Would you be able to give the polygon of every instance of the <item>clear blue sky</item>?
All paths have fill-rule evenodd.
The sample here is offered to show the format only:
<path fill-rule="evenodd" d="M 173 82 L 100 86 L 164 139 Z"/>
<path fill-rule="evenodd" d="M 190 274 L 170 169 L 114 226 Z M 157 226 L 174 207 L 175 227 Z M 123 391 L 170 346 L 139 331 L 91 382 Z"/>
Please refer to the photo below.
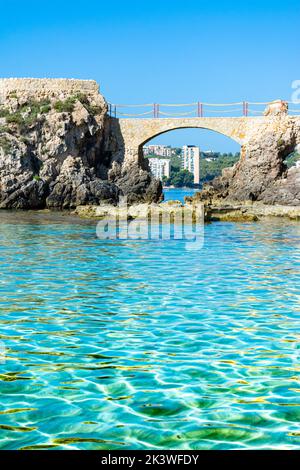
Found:
<path fill-rule="evenodd" d="M 210 102 L 227 102 L 244 100 L 265 101 L 280 98 L 291 99 L 291 81 L 300 79 L 299 62 L 299 0 L 206 1 L 196 0 L 116 0 L 56 1 L 44 2 L 32 0 L 11 2 L 0 0 L 1 11 L 0 22 L 0 76 L 94 78 L 100 83 L 100 88 L 108 101 L 117 102 L 188 102 L 200 100 Z M 212 133 L 196 130 L 182 130 L 160 136 L 159 141 L 176 145 L 191 143 L 218 150 L 234 150 L 238 148 L 232 141 Z"/>

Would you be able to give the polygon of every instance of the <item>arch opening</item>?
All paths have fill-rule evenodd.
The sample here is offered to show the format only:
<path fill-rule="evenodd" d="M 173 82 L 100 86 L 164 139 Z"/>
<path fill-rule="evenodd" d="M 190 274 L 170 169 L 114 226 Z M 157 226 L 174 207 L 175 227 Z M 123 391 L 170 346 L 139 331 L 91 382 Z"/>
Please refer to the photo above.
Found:
<path fill-rule="evenodd" d="M 177 194 L 176 189 L 186 190 L 184 195 L 188 195 L 200 189 L 204 183 L 211 181 L 214 178 L 221 175 L 223 169 L 231 167 L 239 160 L 241 146 L 236 141 L 220 132 L 201 128 L 184 127 L 179 129 L 173 129 L 166 131 L 160 132 L 154 136 L 146 139 L 140 146 L 139 151 L 144 160 L 148 161 L 149 166 L 151 171 L 154 176 L 162 181 L 164 189 L 165 199 L 172 199 L 172 193 Z"/>

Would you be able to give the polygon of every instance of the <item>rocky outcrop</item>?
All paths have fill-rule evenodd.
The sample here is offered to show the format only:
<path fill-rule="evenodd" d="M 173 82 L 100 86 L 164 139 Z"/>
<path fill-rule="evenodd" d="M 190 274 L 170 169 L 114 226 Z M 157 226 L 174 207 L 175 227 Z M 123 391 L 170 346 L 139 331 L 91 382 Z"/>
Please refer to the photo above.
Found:
<path fill-rule="evenodd" d="M 45 207 L 62 209 L 73 208 L 78 205 L 107 203 L 116 204 L 121 196 L 128 195 L 129 201 L 139 201 L 158 200 L 161 193 L 161 185 L 152 178 L 148 169 L 138 164 L 128 169 L 120 157 L 117 163 L 110 145 L 114 138 L 111 134 L 112 127 L 107 112 L 107 105 L 96 82 L 90 80 L 2 79 L 0 83 L 0 208 L 40 209 Z"/>
<path fill-rule="evenodd" d="M 287 168 L 284 162 L 287 156 L 296 149 L 300 142 L 300 118 L 287 115 L 287 106 L 276 103 L 273 107 L 269 106 L 266 112 L 269 118 L 262 118 L 258 125 L 248 129 L 247 139 L 242 146 L 240 159 L 233 167 L 223 170 L 222 176 L 214 179 L 210 184 L 205 185 L 203 191 L 194 196 L 197 200 L 206 201 L 212 203 L 220 201 L 227 202 L 261 202 L 265 204 L 291 205 L 295 206 L 300 205 L 300 167 Z"/>
<path fill-rule="evenodd" d="M 129 166 L 117 164 L 114 164 L 109 173 L 109 180 L 117 185 L 120 189 L 122 194 L 126 196 L 128 204 L 133 204 L 142 201 L 146 203 L 149 202 L 157 202 L 161 199 L 162 185 L 160 181 L 152 177 L 147 167 L 141 165 L 133 164 Z"/>

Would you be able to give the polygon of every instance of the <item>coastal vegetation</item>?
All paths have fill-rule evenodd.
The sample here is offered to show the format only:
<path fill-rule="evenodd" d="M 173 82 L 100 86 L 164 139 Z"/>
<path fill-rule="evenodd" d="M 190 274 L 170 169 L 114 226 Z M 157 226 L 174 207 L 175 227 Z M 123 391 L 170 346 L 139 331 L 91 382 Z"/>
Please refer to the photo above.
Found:
<path fill-rule="evenodd" d="M 210 181 L 216 177 L 221 175 L 223 169 L 233 166 L 240 158 L 240 153 L 218 153 L 220 152 L 212 153 L 210 152 L 209 154 L 201 153 L 200 168 L 200 183 Z M 186 187 L 194 187 L 194 178 L 191 172 L 182 168 L 182 160 L 180 154 L 181 150 L 180 148 L 176 148 L 170 160 L 170 178 L 163 177 L 163 182 L 165 186 Z M 150 155 L 146 158 L 164 158 L 154 155 Z"/>
<path fill-rule="evenodd" d="M 171 170 L 171 173 L 170 178 L 163 177 L 163 182 L 165 186 L 184 187 L 193 187 L 194 185 L 194 177 L 192 173 L 185 169 L 180 169 L 179 171 L 175 171 L 175 172 Z"/>
<path fill-rule="evenodd" d="M 54 109 L 58 112 L 64 112 L 71 113 L 74 111 L 74 107 L 77 100 L 78 99 L 74 96 L 70 96 L 72 97 L 69 97 L 64 100 L 59 100 L 54 103 Z"/>
<path fill-rule="evenodd" d="M 200 175 L 201 181 L 210 181 L 216 177 L 221 175 L 223 169 L 226 168 L 231 167 L 238 161 L 240 157 L 240 153 L 221 153 L 217 152 L 209 155 L 209 157 L 202 153 L 201 155 L 200 168 Z"/>
<path fill-rule="evenodd" d="M 54 103 L 54 109 L 58 112 L 64 112 L 71 113 L 74 111 L 75 105 L 77 101 L 81 103 L 87 110 L 89 114 L 94 115 L 99 114 L 101 110 L 99 106 L 95 106 L 91 104 L 87 96 L 83 93 L 79 93 L 64 99 L 66 100 L 59 100 Z"/>
<path fill-rule="evenodd" d="M 26 128 L 32 126 L 38 120 L 38 115 L 48 113 L 51 108 L 50 100 L 47 99 L 39 101 L 35 100 L 31 100 L 19 106 L 16 111 L 11 111 L 9 108 L 3 107 L 0 110 L 0 118 L 4 118 L 7 125 L 11 124 L 15 124 L 22 128 Z"/>
<path fill-rule="evenodd" d="M 6 126 L 0 126 L 0 133 L 6 132 L 10 131 L 9 125 L 12 124 L 16 125 L 23 130 L 34 125 L 37 122 L 40 115 L 47 114 L 52 108 L 58 112 L 72 113 L 74 110 L 76 102 L 79 101 L 87 110 L 93 116 L 100 113 L 100 107 L 91 104 L 87 96 L 83 93 L 79 93 L 62 100 L 57 100 L 54 104 L 48 99 L 36 100 L 32 99 L 23 104 L 19 105 L 16 110 L 3 106 L 0 107 L 0 117 L 5 119 Z M 11 94 L 9 98 L 18 99 L 16 94 Z"/>
<path fill-rule="evenodd" d="M 221 153 L 217 152 L 215 153 L 209 153 L 209 157 L 207 153 L 201 153 L 200 168 L 200 182 L 202 183 L 210 181 L 216 177 L 222 175 L 222 169 L 232 167 L 240 158 L 240 153 Z M 171 169 L 169 178 L 164 177 L 163 182 L 165 186 L 184 187 L 194 187 L 193 178 L 193 174 L 187 170 L 182 170 L 182 162 L 178 152 L 171 157 Z M 295 165 L 298 160 L 300 160 L 300 154 L 296 151 L 288 156 L 284 163 L 289 168 Z"/>

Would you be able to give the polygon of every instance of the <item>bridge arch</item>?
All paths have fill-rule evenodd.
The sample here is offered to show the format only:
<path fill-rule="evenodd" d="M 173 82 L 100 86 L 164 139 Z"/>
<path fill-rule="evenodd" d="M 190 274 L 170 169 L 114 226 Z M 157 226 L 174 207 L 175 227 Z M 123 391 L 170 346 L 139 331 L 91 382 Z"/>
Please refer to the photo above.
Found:
<path fill-rule="evenodd" d="M 196 128 L 213 131 L 223 135 L 232 139 L 240 145 L 244 144 L 247 133 L 247 127 L 251 118 L 232 118 L 178 118 L 138 119 L 119 119 L 119 124 L 123 142 L 125 162 L 131 163 L 135 161 L 141 163 L 143 156 L 142 147 L 148 142 L 154 138 L 162 134 L 179 129 Z"/>
<path fill-rule="evenodd" d="M 179 125 L 174 125 L 174 123 L 166 129 L 160 129 L 154 132 L 150 130 L 150 134 L 146 138 L 144 135 L 144 140 L 138 145 L 143 146 L 156 137 L 174 131 L 182 129 L 199 129 L 212 131 L 224 136 L 230 138 L 236 142 L 241 145 L 241 140 L 238 135 L 233 134 L 233 135 L 229 132 L 224 131 L 219 128 L 216 128 L 216 126 L 202 125 L 185 124 Z"/>

